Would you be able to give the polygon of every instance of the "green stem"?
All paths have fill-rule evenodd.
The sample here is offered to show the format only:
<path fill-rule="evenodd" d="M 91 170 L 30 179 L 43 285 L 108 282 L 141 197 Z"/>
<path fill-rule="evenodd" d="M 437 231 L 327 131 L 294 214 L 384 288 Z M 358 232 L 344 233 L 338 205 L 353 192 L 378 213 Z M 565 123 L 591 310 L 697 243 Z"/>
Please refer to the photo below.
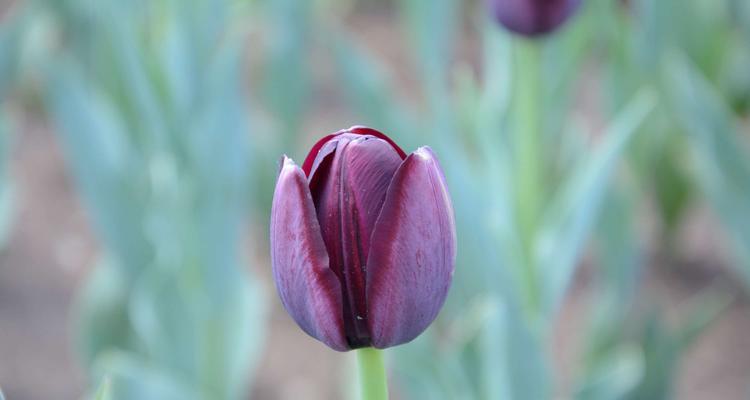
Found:
<path fill-rule="evenodd" d="M 515 132 L 516 159 L 518 175 L 517 194 L 519 224 L 524 254 L 523 280 L 525 284 L 527 303 L 532 309 L 536 308 L 538 301 L 538 287 L 536 266 L 533 251 L 533 244 L 538 223 L 543 193 L 543 157 L 541 145 L 541 126 L 542 116 L 540 112 L 541 102 L 540 69 L 540 51 L 538 42 L 520 39 L 516 42 L 515 53 L 516 69 L 515 73 L 517 109 Z"/>
<path fill-rule="evenodd" d="M 359 379 L 361 390 L 361 400 L 388 400 L 387 382 L 383 357 L 381 351 L 374 348 L 363 348 L 357 350 L 358 365 L 359 373 Z"/>

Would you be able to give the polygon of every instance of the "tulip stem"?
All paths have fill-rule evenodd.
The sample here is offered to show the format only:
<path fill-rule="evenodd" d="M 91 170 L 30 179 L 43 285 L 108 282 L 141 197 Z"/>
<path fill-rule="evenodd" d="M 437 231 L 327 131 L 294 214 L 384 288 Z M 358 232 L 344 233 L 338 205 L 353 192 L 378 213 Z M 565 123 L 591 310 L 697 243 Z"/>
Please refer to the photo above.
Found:
<path fill-rule="evenodd" d="M 518 39 L 515 47 L 516 71 L 516 85 L 515 93 L 517 101 L 515 135 L 514 141 L 516 148 L 515 153 L 517 169 L 519 173 L 517 185 L 517 211 L 524 256 L 523 278 L 528 306 L 535 310 L 538 302 L 537 274 L 533 248 L 534 237 L 537 228 L 543 192 L 542 147 L 541 149 L 542 134 L 541 96 L 540 51 L 539 44 L 532 40 Z"/>
<path fill-rule="evenodd" d="M 359 380 L 361 391 L 361 400 L 388 400 L 387 382 L 382 351 L 372 348 L 361 348 L 356 351 L 357 353 L 359 376 Z"/>

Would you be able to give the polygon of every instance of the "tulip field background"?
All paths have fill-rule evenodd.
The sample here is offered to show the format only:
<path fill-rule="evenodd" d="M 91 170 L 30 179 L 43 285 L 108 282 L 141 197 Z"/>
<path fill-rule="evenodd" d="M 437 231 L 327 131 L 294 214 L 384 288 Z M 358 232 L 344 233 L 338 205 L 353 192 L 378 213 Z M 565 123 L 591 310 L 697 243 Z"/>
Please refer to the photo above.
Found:
<path fill-rule="evenodd" d="M 318 137 L 359 123 L 384 131 L 409 152 L 422 145 L 432 146 L 444 168 L 455 208 L 459 258 L 447 303 L 432 326 L 413 342 L 386 351 L 391 399 L 750 399 L 750 2 L 746 0 L 587 0 L 566 25 L 537 41 L 539 69 L 531 75 L 521 55 L 524 43 L 493 21 L 482 1 L 436 0 L 369 1 L 361 0 L 0 0 L 0 387 L 7 400 L 95 398 L 126 399 L 356 399 L 353 353 L 337 353 L 305 335 L 284 311 L 273 285 L 268 247 L 268 218 L 279 159 L 285 153 L 300 163 Z M 523 107 L 529 85 L 536 85 L 541 96 L 536 110 Z M 537 137 L 526 135 L 530 123 L 539 128 Z"/>

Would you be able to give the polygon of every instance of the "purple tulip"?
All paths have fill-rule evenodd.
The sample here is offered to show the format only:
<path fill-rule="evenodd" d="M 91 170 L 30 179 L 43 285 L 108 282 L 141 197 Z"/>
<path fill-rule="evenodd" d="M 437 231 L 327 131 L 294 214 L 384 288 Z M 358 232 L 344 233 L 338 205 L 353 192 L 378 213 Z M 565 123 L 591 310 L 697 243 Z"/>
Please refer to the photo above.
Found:
<path fill-rule="evenodd" d="M 356 126 L 325 137 L 315 144 L 300 169 L 291 159 L 284 156 L 274 195 L 271 217 L 271 258 L 276 285 L 283 304 L 291 316 L 305 332 L 336 350 L 343 351 L 364 347 L 385 348 L 409 342 L 423 332 L 436 317 L 444 302 L 451 282 L 455 263 L 456 239 L 454 217 L 443 173 L 432 151 L 426 146 L 407 156 L 390 138 L 371 128 Z"/>
<path fill-rule="evenodd" d="M 581 0 L 487 0 L 491 12 L 495 19 L 512 32 L 526 36 L 539 36 L 553 31 L 566 21 L 580 5 Z"/>

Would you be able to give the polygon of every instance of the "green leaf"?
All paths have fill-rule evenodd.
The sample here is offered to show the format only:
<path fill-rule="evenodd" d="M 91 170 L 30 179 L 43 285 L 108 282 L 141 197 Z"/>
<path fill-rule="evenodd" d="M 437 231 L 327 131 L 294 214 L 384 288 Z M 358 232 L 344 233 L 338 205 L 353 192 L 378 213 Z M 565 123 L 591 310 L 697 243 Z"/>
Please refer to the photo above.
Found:
<path fill-rule="evenodd" d="M 14 82 L 17 74 L 20 51 L 20 46 L 23 23 L 23 19 L 18 16 L 11 16 L 9 21 L 0 25 L 0 104 L 5 98 L 7 93 Z"/>
<path fill-rule="evenodd" d="M 331 39 L 333 43 L 334 58 L 344 92 L 345 98 L 362 120 L 362 124 L 372 126 L 387 132 L 405 148 L 416 148 L 419 144 L 419 131 L 416 124 L 409 118 L 412 114 L 409 106 L 397 100 L 393 94 L 395 90 L 393 83 L 381 64 L 361 47 L 355 45 L 346 35 L 339 33 L 331 33 Z"/>
<path fill-rule="evenodd" d="M 731 15 L 733 15 L 741 29 L 745 39 L 744 42 L 750 50 L 750 5 L 747 1 L 743 0 L 731 0 Z"/>
<path fill-rule="evenodd" d="M 191 384 L 169 372 L 160 368 L 133 354 L 124 352 L 115 351 L 104 354 L 98 358 L 95 368 L 98 374 L 107 377 L 109 381 L 108 394 L 109 400 L 155 399 L 164 400 L 200 400 L 206 398 L 214 398 L 196 388 Z"/>
<path fill-rule="evenodd" d="M 419 71 L 418 76 L 424 80 L 428 88 L 430 84 L 444 84 L 448 66 L 450 61 L 457 29 L 460 25 L 461 17 L 459 6 L 461 2 L 454 0 L 405 0 L 397 3 L 400 7 L 403 25 L 411 38 L 414 57 Z"/>
<path fill-rule="evenodd" d="M 581 400 L 622 400 L 626 394 L 633 391 L 644 375 L 644 358 L 640 348 L 632 345 L 622 344 L 608 354 L 593 367 L 593 371 L 586 381 L 584 386 L 578 389 L 575 398 Z"/>
<path fill-rule="evenodd" d="M 706 198 L 730 235 L 733 247 L 746 285 L 750 286 L 750 150 L 733 115 L 716 91 L 684 56 L 673 53 L 665 67 L 664 74 L 667 79 L 671 103 L 678 119 L 688 136 L 692 157 L 695 167 L 695 175 Z"/>
<path fill-rule="evenodd" d="M 652 175 L 654 182 L 654 189 L 660 213 L 663 217 L 667 239 L 673 237 L 691 198 L 693 187 L 692 183 L 683 166 L 685 150 L 685 144 L 681 137 L 676 137 L 670 132 L 666 143 L 659 155 L 651 164 Z"/>
<path fill-rule="evenodd" d="M 500 156 L 508 156 L 504 146 L 499 145 L 506 131 L 505 126 L 511 103 L 512 69 L 511 36 L 494 21 L 486 21 L 483 25 L 483 70 L 485 71 L 484 84 L 475 118 L 477 121 L 476 134 L 480 139 L 479 151 L 483 151 L 487 160 L 489 161 Z"/>
<path fill-rule="evenodd" d="M 552 384 L 552 371 L 547 359 L 545 333 L 541 331 L 540 326 L 518 305 L 509 304 L 508 311 L 508 325 L 509 330 L 507 334 L 509 355 L 508 368 L 510 372 L 510 379 L 513 383 L 512 390 L 514 399 L 529 399 L 538 400 L 550 398 L 553 389 Z"/>
<path fill-rule="evenodd" d="M 641 92 L 621 113 L 607 130 L 602 142 L 588 160 L 584 161 L 581 165 L 565 183 L 562 189 L 552 201 L 536 239 L 535 248 L 536 261 L 542 280 L 543 308 L 550 316 L 556 311 L 567 288 L 577 263 L 578 257 L 595 222 L 608 184 L 610 175 L 626 145 L 655 105 L 655 100 L 651 92 Z"/>
<path fill-rule="evenodd" d="M 10 177 L 6 171 L 7 156 L 9 152 L 9 132 L 2 113 L 0 116 L 0 250 L 6 242 L 13 220 L 14 200 L 14 189 Z"/>
<path fill-rule="evenodd" d="M 730 298 L 721 287 L 711 287 L 694 296 L 686 307 L 689 311 L 686 318 L 677 329 L 671 329 L 666 326 L 661 315 L 655 313 L 650 316 L 640 339 L 643 348 L 644 362 L 644 372 L 638 385 L 623 398 L 628 399 L 655 399 L 670 398 L 673 393 L 674 380 L 684 353 L 695 341 L 698 336 L 707 329 L 710 325 L 730 303 Z"/>
<path fill-rule="evenodd" d="M 439 133 L 443 130 L 451 133 L 453 121 L 450 120 L 452 103 L 448 83 L 448 70 L 452 58 L 457 30 L 461 25 L 461 14 L 460 1 L 452 0 L 405 0 L 397 3 L 400 7 L 404 27 L 412 41 L 411 52 L 417 71 L 417 76 L 421 81 L 424 96 L 432 114 L 434 124 L 429 130 Z"/>
<path fill-rule="evenodd" d="M 620 316 L 619 313 L 624 312 L 622 305 L 627 304 L 637 292 L 637 288 L 640 272 L 640 268 L 643 262 L 643 252 L 638 236 L 637 218 L 638 210 L 636 206 L 638 193 L 633 182 L 622 179 L 618 179 L 613 187 L 606 196 L 595 239 L 597 260 L 601 266 L 603 293 L 603 297 L 611 298 L 611 308 L 605 312 L 611 317 Z"/>
<path fill-rule="evenodd" d="M 109 378 L 105 376 L 102 381 L 94 397 L 94 400 L 112 400 L 111 391 L 111 382 Z"/>
<path fill-rule="evenodd" d="M 481 398 L 490 399 L 510 399 L 513 386 L 512 375 L 511 371 L 514 367 L 509 355 L 509 348 L 510 342 L 508 336 L 510 332 L 507 311 L 502 302 L 493 296 L 487 299 L 485 315 L 483 319 L 484 323 L 480 332 L 478 339 L 479 354 L 481 355 L 480 375 L 479 379 L 480 383 Z"/>
<path fill-rule="evenodd" d="M 550 134 L 549 139 L 554 138 L 559 126 L 564 124 L 569 116 L 571 99 L 571 91 L 580 80 L 585 63 L 591 56 L 591 48 L 601 36 L 601 27 L 597 25 L 599 17 L 595 13 L 599 4 L 595 2 L 582 2 L 580 8 L 569 22 L 564 25 L 560 31 L 542 41 L 542 51 L 541 58 L 542 104 L 545 114 L 543 131 Z"/>
<path fill-rule="evenodd" d="M 282 148 L 287 149 L 294 145 L 294 139 L 299 132 L 310 96 L 310 51 L 313 33 L 311 19 L 313 2 L 290 0 L 272 0 L 264 2 L 264 26 L 268 39 L 265 52 L 261 86 L 261 97 L 280 124 L 278 131 Z"/>
<path fill-rule="evenodd" d="M 248 371 L 254 368 L 254 363 L 258 358 L 265 327 L 265 308 L 258 286 L 249 284 L 237 265 L 232 269 L 217 265 L 188 264 L 175 267 L 155 265 L 143 274 L 132 297 L 129 309 L 135 331 L 155 364 L 169 371 L 179 371 L 213 398 L 220 399 L 238 399 L 244 391 Z M 211 281 L 201 275 L 220 275 L 221 287 L 210 288 Z M 215 282 L 219 279 L 215 277 L 211 280 Z"/>
<path fill-rule="evenodd" d="M 77 334 L 76 339 L 76 346 L 82 357 L 85 365 L 90 368 L 100 354 L 111 349 L 129 350 L 135 348 L 130 321 L 127 312 L 127 305 L 129 293 L 127 286 L 126 279 L 122 274 L 122 269 L 114 266 L 110 260 L 102 259 L 95 267 L 85 283 L 74 304 L 74 317 Z"/>
<path fill-rule="evenodd" d="M 68 59 L 63 59 L 49 76 L 45 93 L 45 103 L 57 128 L 54 132 L 60 136 L 67 164 L 71 168 L 78 187 L 97 228 L 121 267 L 139 269 L 146 265 L 150 256 L 149 249 L 140 227 L 131 222 L 143 220 L 145 196 L 143 184 L 135 177 L 145 175 L 146 165 L 128 138 L 127 124 L 117 105 L 112 103 L 98 85 L 88 81 L 82 76 L 83 70 L 79 65 Z"/>

